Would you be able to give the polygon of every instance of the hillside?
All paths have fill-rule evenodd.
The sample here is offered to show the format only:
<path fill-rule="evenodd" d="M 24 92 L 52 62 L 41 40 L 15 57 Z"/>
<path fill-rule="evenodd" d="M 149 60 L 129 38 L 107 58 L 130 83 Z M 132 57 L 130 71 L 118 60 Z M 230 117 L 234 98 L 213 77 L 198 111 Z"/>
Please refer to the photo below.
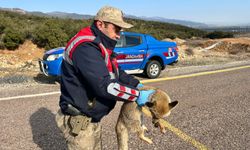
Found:
<path fill-rule="evenodd" d="M 199 65 L 216 64 L 238 61 L 250 60 L 250 38 L 248 37 L 240 37 L 239 38 L 235 38 L 213 39 L 215 40 L 208 39 L 190 40 L 190 39 L 186 41 L 180 40 L 177 39 L 176 41 L 178 44 L 179 52 L 180 56 L 179 59 L 180 61 L 179 66 Z"/>
<path fill-rule="evenodd" d="M 173 68 L 187 66 L 196 66 L 214 64 L 221 64 L 238 61 L 250 60 L 250 38 L 243 37 L 239 38 L 235 38 L 215 40 L 207 40 L 203 39 L 195 40 L 184 40 L 178 38 L 171 40 L 177 42 L 178 46 L 179 58 L 179 62 L 173 66 L 167 66 L 167 68 Z M 0 50 L 0 79 L 5 79 L 3 82 L 11 83 L 33 81 L 34 79 L 39 81 L 44 80 L 43 82 L 50 82 L 54 79 L 43 76 L 38 72 L 40 72 L 38 63 L 38 59 L 43 57 L 43 53 L 46 51 L 42 48 L 39 48 L 30 41 L 25 41 L 16 51 Z M 172 39 L 164 39 L 169 41 Z"/>
<path fill-rule="evenodd" d="M 0 11 L 0 49 L 4 49 L 15 50 L 21 44 L 26 40 L 30 40 L 37 45 L 42 48 L 49 49 L 66 45 L 66 42 L 73 36 L 82 28 L 91 25 L 93 20 L 89 19 L 82 20 L 72 19 L 64 19 L 47 17 L 35 16 L 37 15 L 23 14 L 6 11 Z M 173 39 L 177 37 L 184 39 L 195 37 L 202 37 L 207 33 L 204 31 L 174 24 L 157 22 L 153 21 L 147 21 L 135 19 L 128 19 L 126 20 L 131 23 L 135 26 L 127 31 L 129 31 L 150 34 L 160 40 L 166 38 L 171 38 Z"/>
<path fill-rule="evenodd" d="M 43 53 L 47 50 L 55 47 L 64 46 L 67 41 L 81 28 L 91 24 L 92 20 L 80 20 L 64 19 L 41 17 L 31 15 L 0 11 L 0 20 L 1 18 L 0 27 L 0 79 L 8 79 L 3 81 L 8 83 L 17 82 L 24 82 L 39 78 L 44 78 L 44 76 L 39 73 L 38 59 L 43 57 Z M 176 65 L 167 67 L 180 67 L 182 66 L 216 64 L 242 60 L 249 60 L 250 56 L 250 38 L 245 38 L 247 37 L 217 39 L 211 40 L 202 38 L 207 32 L 177 25 L 166 23 L 162 23 L 151 21 L 145 21 L 133 19 L 128 19 L 129 22 L 136 26 L 129 31 L 151 34 L 161 40 L 175 41 L 178 45 L 179 51 L 179 61 Z M 5 45 L 6 43 L 12 46 L 13 50 L 8 50 Z"/>
<path fill-rule="evenodd" d="M 30 41 L 25 41 L 18 49 L 14 51 L 4 50 L 0 50 L 0 79 L 3 78 L 12 78 L 16 80 L 15 78 L 25 78 L 25 80 L 29 78 L 31 79 L 39 74 L 39 70 L 38 59 L 42 57 L 45 51 L 43 48 L 39 48 L 34 44 Z"/>
<path fill-rule="evenodd" d="M 45 17 L 50 17 L 67 18 L 82 20 L 83 19 L 93 19 L 94 17 L 93 15 L 81 14 L 74 13 L 62 12 L 57 11 L 44 13 L 45 12 L 35 11 L 28 11 L 18 8 L 1 8 L 0 6 L 0 10 L 3 10 L 12 12 L 16 12 L 22 14 L 28 14 Z M 191 21 L 184 20 L 170 19 L 165 18 L 161 17 L 149 17 L 141 16 L 139 17 L 134 15 L 124 14 L 124 15 L 126 18 L 142 20 L 154 21 L 170 23 L 177 24 L 194 28 L 207 28 L 208 26 L 207 24 Z"/>

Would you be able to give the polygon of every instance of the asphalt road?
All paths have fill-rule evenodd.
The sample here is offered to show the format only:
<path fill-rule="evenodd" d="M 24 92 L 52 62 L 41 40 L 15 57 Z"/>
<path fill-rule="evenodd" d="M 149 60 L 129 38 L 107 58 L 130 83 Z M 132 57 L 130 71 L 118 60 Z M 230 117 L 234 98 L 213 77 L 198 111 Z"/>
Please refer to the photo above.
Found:
<path fill-rule="evenodd" d="M 169 94 L 172 100 L 178 100 L 179 104 L 177 107 L 166 120 L 171 126 L 166 134 L 161 134 L 159 129 L 153 127 L 149 118 L 145 118 L 145 123 L 151 131 L 145 135 L 153 139 L 154 144 L 150 145 L 139 140 L 136 135 L 131 134 L 129 146 L 131 150 L 133 149 L 150 150 L 197 149 L 197 143 L 204 148 L 211 149 L 230 149 L 234 150 L 237 149 L 241 150 L 250 149 L 250 67 L 244 69 L 192 77 L 158 82 L 147 84 L 166 90 Z M 16 96 L 59 91 L 59 86 L 46 84 L 33 84 L 31 85 L 0 87 L 0 150 L 26 150 L 33 149 L 56 150 L 67 149 L 62 135 L 56 126 L 55 119 L 55 114 L 58 109 L 58 104 L 59 94 L 46 95 L 27 98 L 18 98 L 10 100 L 3 100 L 3 98 Z M 102 122 L 103 126 L 103 150 L 117 149 L 116 139 L 114 129 L 121 103 L 118 104 L 108 117 L 105 117 Z M 188 136 L 189 140 L 185 140 Z"/>

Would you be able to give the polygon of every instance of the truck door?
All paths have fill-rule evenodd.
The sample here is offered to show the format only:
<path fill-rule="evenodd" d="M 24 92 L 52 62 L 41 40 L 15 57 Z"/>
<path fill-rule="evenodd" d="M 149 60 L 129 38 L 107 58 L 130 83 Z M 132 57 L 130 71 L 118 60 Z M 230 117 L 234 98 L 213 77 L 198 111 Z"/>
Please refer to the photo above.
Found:
<path fill-rule="evenodd" d="M 118 63 L 122 70 L 129 70 L 140 69 L 141 66 L 146 56 L 147 50 L 147 45 L 143 35 L 128 35 L 124 34 L 126 35 L 122 35 L 120 40 L 118 43 L 117 48 L 116 46 L 115 51 L 118 55 L 117 58 Z"/>

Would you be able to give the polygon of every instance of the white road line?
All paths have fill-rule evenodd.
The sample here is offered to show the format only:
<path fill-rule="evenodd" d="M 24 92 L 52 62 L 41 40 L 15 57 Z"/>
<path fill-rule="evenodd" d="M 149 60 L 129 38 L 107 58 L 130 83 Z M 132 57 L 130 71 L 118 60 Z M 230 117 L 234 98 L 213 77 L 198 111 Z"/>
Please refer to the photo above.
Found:
<path fill-rule="evenodd" d="M 56 91 L 54 92 L 45 93 L 35 94 L 30 95 L 16 96 L 12 97 L 0 98 L 0 101 L 10 100 L 17 99 L 26 98 L 35 97 L 42 96 L 53 95 L 62 93 L 59 91 Z"/>

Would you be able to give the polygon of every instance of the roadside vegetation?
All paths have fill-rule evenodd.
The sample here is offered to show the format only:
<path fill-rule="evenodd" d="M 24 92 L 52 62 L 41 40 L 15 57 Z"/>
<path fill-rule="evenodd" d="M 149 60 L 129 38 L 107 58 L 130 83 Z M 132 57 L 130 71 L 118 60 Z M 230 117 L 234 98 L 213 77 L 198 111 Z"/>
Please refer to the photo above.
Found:
<path fill-rule="evenodd" d="M 91 19 L 87 20 L 62 19 L 56 18 L 42 17 L 40 16 L 19 14 L 14 12 L 4 11 L 0 11 L 0 49 L 16 50 L 19 46 L 19 45 L 23 44 L 25 40 L 30 40 L 40 48 L 51 49 L 56 47 L 65 46 L 67 41 L 72 37 L 82 28 L 91 25 L 92 21 Z M 199 37 L 218 38 L 227 36 L 227 34 L 221 33 L 217 33 L 214 35 L 205 31 L 200 30 L 187 27 L 180 25 L 150 21 L 146 21 L 134 19 L 127 19 L 128 22 L 134 24 L 134 28 L 129 29 L 128 31 L 150 34 L 160 40 L 167 38 L 174 39 L 176 38 L 187 39 L 194 37 Z"/>
<path fill-rule="evenodd" d="M 40 74 L 38 60 L 42 58 L 45 51 L 57 47 L 65 46 L 67 41 L 77 33 L 82 28 L 91 24 L 93 20 L 85 20 L 63 19 L 47 17 L 41 17 L 34 15 L 25 15 L 12 12 L 0 11 L 0 84 L 9 83 L 37 82 L 40 83 L 54 83 L 55 79 Z M 127 21 L 135 25 L 135 26 L 128 31 L 150 34 L 160 40 L 177 42 L 178 47 L 179 61 L 171 66 L 167 66 L 168 68 L 176 68 L 186 66 L 194 66 L 216 64 L 224 64 L 229 62 L 242 61 L 250 61 L 250 36 L 249 31 L 244 34 L 234 34 L 226 32 L 220 32 L 212 30 L 204 31 L 183 26 L 174 24 L 165 23 L 132 19 L 127 19 Z M 234 36 L 236 38 L 229 38 Z"/>

